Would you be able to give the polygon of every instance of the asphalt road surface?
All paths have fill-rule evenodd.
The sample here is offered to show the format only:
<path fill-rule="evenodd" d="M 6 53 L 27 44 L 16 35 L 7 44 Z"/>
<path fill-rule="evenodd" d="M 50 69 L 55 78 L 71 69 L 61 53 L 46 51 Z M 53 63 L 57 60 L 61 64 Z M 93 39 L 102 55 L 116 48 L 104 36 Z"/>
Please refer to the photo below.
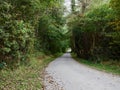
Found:
<path fill-rule="evenodd" d="M 71 57 L 70 53 L 65 53 L 64 55 L 58 58 L 49 64 L 47 68 L 45 70 L 44 86 L 44 90 L 120 90 L 120 76 L 118 76 L 110 74 L 100 71 L 93 69 L 85 65 L 81 64 L 77 62 L 72 58 Z"/>

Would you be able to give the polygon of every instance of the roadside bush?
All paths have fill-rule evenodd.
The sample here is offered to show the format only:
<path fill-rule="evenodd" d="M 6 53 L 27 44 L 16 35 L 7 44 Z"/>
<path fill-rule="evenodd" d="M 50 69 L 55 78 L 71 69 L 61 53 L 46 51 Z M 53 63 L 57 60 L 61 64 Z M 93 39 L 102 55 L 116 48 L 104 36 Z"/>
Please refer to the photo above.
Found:
<path fill-rule="evenodd" d="M 17 0 L 13 1 L 6 0 L 4 1 L 0 1 L 0 68 L 3 68 L 5 66 L 10 66 L 8 65 L 14 66 L 14 64 L 21 64 L 17 62 L 24 61 L 26 61 L 28 58 L 28 53 L 32 52 L 30 51 L 33 46 L 32 47 L 34 33 L 33 29 L 34 29 L 31 25 L 27 19 L 24 19 L 26 18 L 22 16 L 24 15 L 20 15 L 20 12 L 24 11 L 20 9 L 19 5 L 17 5 L 18 3 L 15 4 L 16 1 L 17 3 Z"/>
<path fill-rule="evenodd" d="M 5 65 L 11 64 L 11 66 L 14 62 L 18 62 L 22 60 L 26 60 L 28 56 L 28 52 L 29 54 L 31 49 L 31 44 L 33 41 L 33 33 L 31 32 L 32 28 L 29 24 L 25 23 L 22 21 L 12 21 L 8 23 L 6 24 L 8 25 L 4 25 L 3 28 L 0 29 L 0 42 L 1 40 L 0 45 L 0 63 L 3 62 L 7 64 Z"/>
<path fill-rule="evenodd" d="M 46 52 L 52 54 L 59 52 L 61 52 L 65 50 L 65 46 L 63 46 L 66 40 L 63 39 L 65 39 L 64 36 L 65 36 L 62 32 L 62 28 L 64 24 L 65 20 L 63 18 L 63 11 L 62 9 L 63 1 L 56 0 L 50 0 L 50 2 L 47 1 L 49 0 L 0 0 L 0 68 L 11 65 L 11 66 L 15 64 L 17 65 L 20 64 L 21 61 L 27 63 L 29 58 L 27 57 L 31 54 L 28 54 L 34 51 L 39 51 Z"/>
<path fill-rule="evenodd" d="M 85 15 L 76 15 L 76 16 L 72 22 L 69 23 L 72 23 L 67 25 L 70 25 L 72 32 L 71 44 L 73 52 L 74 52 L 78 55 L 77 56 L 82 58 L 96 60 L 94 61 L 100 62 L 100 60 L 105 60 L 103 59 L 109 58 L 117 60 L 120 58 L 119 56 L 120 52 L 119 53 L 120 45 L 120 41 L 119 43 L 120 36 L 119 31 L 115 31 L 114 28 L 114 26 L 110 24 L 110 23 L 114 21 L 114 13 L 112 9 L 107 5 L 103 5 L 99 7 L 89 11 L 90 12 L 85 13 Z"/>

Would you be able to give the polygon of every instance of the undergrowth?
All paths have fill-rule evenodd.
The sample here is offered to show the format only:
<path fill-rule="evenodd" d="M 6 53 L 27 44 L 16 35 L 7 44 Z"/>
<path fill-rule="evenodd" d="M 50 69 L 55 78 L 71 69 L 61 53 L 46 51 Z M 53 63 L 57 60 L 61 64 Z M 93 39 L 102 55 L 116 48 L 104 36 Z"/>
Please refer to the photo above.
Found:
<path fill-rule="evenodd" d="M 72 52 L 72 57 L 77 61 L 81 63 L 89 66 L 98 70 L 108 72 L 106 73 L 111 73 L 116 75 L 120 75 L 120 62 L 118 61 L 108 60 L 110 61 L 106 60 L 108 61 L 102 61 L 98 63 L 94 62 L 90 61 L 92 60 L 87 60 L 80 58 L 79 58 L 74 54 Z"/>
<path fill-rule="evenodd" d="M 31 59 L 29 63 L 30 64 L 25 65 L 21 65 L 17 68 L 13 70 L 9 69 L 6 68 L 0 71 L 0 90 L 42 90 L 42 80 L 43 70 L 45 66 L 46 66 L 53 60 L 57 57 L 61 55 L 62 54 L 57 54 L 56 56 L 50 55 L 49 56 L 39 53 L 41 54 L 37 53 L 39 54 L 33 55 L 32 54 Z"/>

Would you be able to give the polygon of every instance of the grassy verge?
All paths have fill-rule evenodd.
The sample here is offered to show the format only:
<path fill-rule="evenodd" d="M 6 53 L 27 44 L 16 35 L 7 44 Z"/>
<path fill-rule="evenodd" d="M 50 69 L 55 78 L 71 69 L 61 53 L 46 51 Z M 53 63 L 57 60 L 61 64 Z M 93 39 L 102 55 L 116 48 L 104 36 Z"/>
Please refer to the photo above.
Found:
<path fill-rule="evenodd" d="M 115 74 L 116 75 L 120 75 L 120 62 L 116 62 L 111 60 L 107 61 L 104 61 L 100 63 L 96 63 L 89 60 L 85 60 L 83 59 L 77 58 L 75 54 L 72 54 L 72 57 L 77 61 L 81 63 L 89 66 L 98 70 L 103 71 L 109 73 Z"/>
<path fill-rule="evenodd" d="M 37 54 L 39 55 L 32 56 L 30 61 L 28 65 L 22 65 L 20 66 L 16 69 L 12 71 L 13 70 L 5 69 L 0 71 L 0 90 L 42 90 L 42 72 L 45 66 L 47 65 L 57 57 L 61 55 L 62 54 L 59 54 L 55 56 L 47 56 L 43 54 Z"/>

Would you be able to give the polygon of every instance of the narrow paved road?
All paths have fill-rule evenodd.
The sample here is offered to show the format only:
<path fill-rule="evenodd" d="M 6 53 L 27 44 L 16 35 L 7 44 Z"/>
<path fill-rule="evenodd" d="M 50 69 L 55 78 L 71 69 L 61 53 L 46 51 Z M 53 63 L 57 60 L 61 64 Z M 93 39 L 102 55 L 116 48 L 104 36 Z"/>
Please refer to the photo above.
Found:
<path fill-rule="evenodd" d="M 117 76 L 96 70 L 88 67 L 84 65 L 80 64 L 73 59 L 71 57 L 70 53 L 67 53 L 62 56 L 58 58 L 54 61 L 50 63 L 48 67 L 46 68 L 45 72 L 45 77 L 44 81 L 45 89 L 43 90 L 120 90 L 120 77 L 118 76 Z"/>

